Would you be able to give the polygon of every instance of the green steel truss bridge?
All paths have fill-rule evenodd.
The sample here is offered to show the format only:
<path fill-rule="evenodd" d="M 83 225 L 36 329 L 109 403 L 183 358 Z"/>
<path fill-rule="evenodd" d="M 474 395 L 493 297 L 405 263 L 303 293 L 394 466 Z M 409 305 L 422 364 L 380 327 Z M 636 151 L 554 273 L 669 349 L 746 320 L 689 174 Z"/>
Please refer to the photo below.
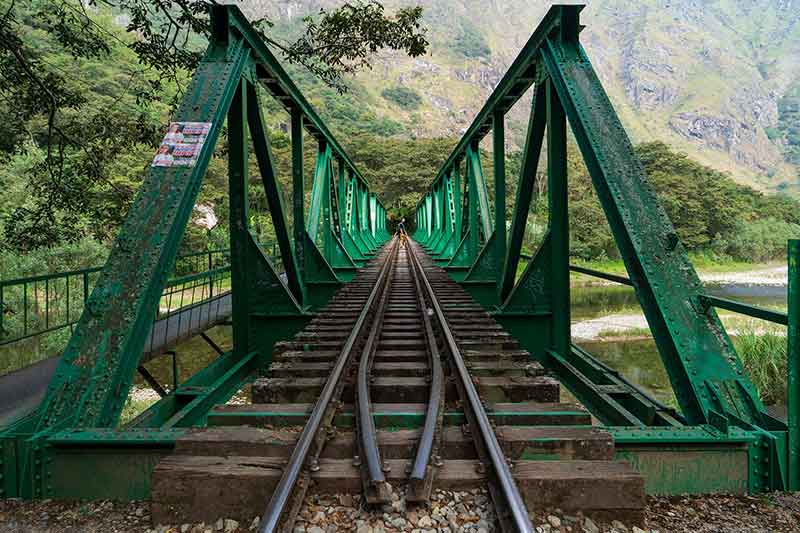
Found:
<path fill-rule="evenodd" d="M 671 223 L 658 202 L 627 135 L 579 41 L 579 6 L 555 6 L 546 15 L 417 204 L 413 236 L 421 250 L 402 257 L 416 275 L 423 275 L 422 250 L 519 342 L 519 346 L 571 392 L 613 438 L 615 458 L 627 460 L 643 477 L 649 493 L 757 492 L 800 488 L 798 425 L 799 242 L 789 242 L 789 313 L 782 314 L 707 295 Z M 62 355 L 49 361 L 38 399 L 0 427 L 0 497 L 148 499 L 153 469 L 192 428 L 205 428 L 215 408 L 267 371 L 276 345 L 291 339 L 321 313 L 338 290 L 375 265 L 379 258 L 398 253 L 387 227 L 387 210 L 337 141 L 236 7 L 214 6 L 211 41 L 176 114 L 175 122 L 207 124 L 206 138 L 193 165 L 151 168 L 103 268 L 82 276 L 82 313 L 57 324 L 73 331 Z M 677 398 L 678 408 L 668 407 L 570 341 L 570 275 L 572 270 L 634 287 Z M 788 424 L 768 414 L 714 309 L 723 308 L 788 326 L 789 382 Z M 570 266 L 566 150 L 569 123 L 627 269 L 627 278 Z M 145 359 L 222 321 L 232 325 L 234 348 L 179 384 L 133 422 L 121 427 L 118 422 L 135 374 Z M 228 122 L 231 247 L 222 263 L 209 258 L 207 267 L 177 276 L 178 249 L 222 128 Z M 284 205 L 259 100 L 259 86 L 283 105 L 291 117 L 292 159 L 291 205 Z M 529 89 L 533 94 L 521 176 L 506 176 L 504 159 L 504 115 Z M 549 226 L 544 241 L 532 257 L 523 256 L 522 243 L 541 153 L 546 145 Z M 248 173 L 251 142 L 277 239 L 270 247 L 258 243 L 248 224 Z M 217 287 L 164 312 L 164 297 L 177 285 L 197 282 Z M 156 340 L 158 329 L 193 309 L 206 309 L 207 316 Z M 309 200 L 304 189 L 304 138 L 318 149 Z M 489 195 L 479 143 L 491 134 L 494 195 Z M 513 214 L 506 216 L 506 183 L 518 179 Z M 206 307 L 221 300 L 225 304 L 212 313 Z M 13 373 L 0 387 L 14 385 Z"/>

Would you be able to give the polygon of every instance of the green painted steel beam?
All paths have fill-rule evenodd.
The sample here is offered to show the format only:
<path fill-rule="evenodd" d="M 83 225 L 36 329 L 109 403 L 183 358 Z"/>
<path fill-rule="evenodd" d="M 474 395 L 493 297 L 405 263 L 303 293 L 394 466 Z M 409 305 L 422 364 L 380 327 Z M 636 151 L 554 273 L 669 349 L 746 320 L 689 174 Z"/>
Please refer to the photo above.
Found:
<path fill-rule="evenodd" d="M 467 153 L 467 163 L 470 167 L 472 171 L 471 176 L 471 180 L 475 190 L 478 207 L 478 213 L 480 220 L 484 240 L 488 240 L 489 236 L 494 232 L 494 226 L 491 211 L 487 185 L 484 174 L 479 147 L 476 145 L 468 148 Z"/>
<path fill-rule="evenodd" d="M 670 221 L 661 207 L 626 134 L 600 82 L 578 40 L 580 8 L 575 6 L 556 7 L 562 21 L 558 35 L 545 40 L 541 49 L 543 62 L 568 118 L 627 268 L 636 286 L 638 296 L 683 411 L 690 424 L 703 424 L 720 414 L 755 423 L 761 419 L 764 408 L 752 383 L 744 371 L 731 342 L 714 311 L 705 310 L 700 302 L 702 286 Z"/>
<path fill-rule="evenodd" d="M 477 258 L 479 251 L 480 238 L 479 225 L 479 206 L 477 187 L 474 174 L 475 172 L 474 167 L 471 162 L 473 158 L 467 157 L 465 164 L 467 171 L 468 193 L 468 245 L 465 249 L 464 257 L 459 261 L 460 265 L 467 266 L 471 266 L 473 261 Z"/>
<path fill-rule="evenodd" d="M 788 426 L 787 436 L 788 458 L 788 490 L 800 490 L 800 240 L 793 239 L 788 242 L 788 302 L 787 355 L 788 359 L 787 394 Z"/>
<path fill-rule="evenodd" d="M 320 141 L 318 149 L 312 181 L 311 202 L 309 208 L 309 213 L 306 223 L 306 229 L 312 241 L 316 243 L 320 234 L 320 226 L 323 215 L 323 197 L 325 190 L 324 184 L 327 179 L 328 164 L 331 154 L 330 150 L 326 143 Z"/>
<path fill-rule="evenodd" d="M 610 281 L 632 287 L 636 285 L 632 282 L 629 278 L 584 267 L 574 265 L 570 265 L 570 271 Z"/>
<path fill-rule="evenodd" d="M 547 160 L 549 223 L 551 242 L 551 271 L 552 311 L 553 315 L 552 326 L 553 330 L 552 337 L 553 349 L 566 358 L 570 352 L 571 339 L 570 326 L 570 292 L 569 247 L 567 152 L 567 135 L 566 118 L 564 110 L 552 82 L 548 80 L 545 85 L 547 114 Z"/>
<path fill-rule="evenodd" d="M 292 174 L 293 233 L 296 258 L 301 274 L 304 279 L 306 274 L 305 257 L 305 229 L 303 221 L 305 220 L 305 187 L 304 164 L 304 140 L 303 136 L 304 128 L 304 117 L 299 108 L 294 108 L 290 111 L 291 127 Z"/>
<path fill-rule="evenodd" d="M 754 450 L 759 447 L 759 438 L 752 433 L 733 429 L 725 434 L 712 426 L 692 426 L 690 427 L 661 429 L 649 428 L 605 427 L 614 438 L 615 448 L 614 459 L 626 461 L 644 477 L 646 494 L 657 495 L 705 494 L 714 493 L 741 494 L 749 492 L 752 480 L 751 459 Z"/>
<path fill-rule="evenodd" d="M 249 149 L 247 123 L 247 97 L 246 80 L 241 80 L 230 107 L 227 120 L 229 153 L 228 158 L 229 194 L 229 221 L 231 256 L 231 282 L 233 337 L 233 350 L 236 355 L 243 358 L 250 351 L 249 332 L 249 300 L 246 292 L 249 285 L 248 278 L 250 267 L 247 260 L 247 248 L 249 244 L 249 204 L 248 191 L 249 187 L 248 162 Z"/>
<path fill-rule="evenodd" d="M 731 300 L 709 295 L 700 295 L 697 299 L 707 308 L 714 307 L 731 311 L 737 313 L 742 314 L 763 320 L 783 325 L 788 325 L 788 317 L 787 313 L 783 313 Z"/>
<path fill-rule="evenodd" d="M 620 426 L 645 427 L 679 427 L 688 425 L 681 414 L 657 401 L 644 391 L 626 379 L 618 372 L 609 367 L 578 346 L 572 345 L 568 354 L 564 355 L 554 350 L 547 350 L 542 362 L 555 372 L 561 382 L 569 388 L 570 392 L 600 420 L 606 424 Z M 526 347 L 536 343 L 536 339 L 526 335 L 519 340 Z M 503 324 L 504 318 L 501 312 L 495 317 Z"/>
<path fill-rule="evenodd" d="M 505 262 L 507 249 L 506 218 L 506 182 L 505 159 L 505 122 L 504 111 L 500 108 L 496 108 L 493 113 L 492 121 L 493 135 L 493 143 L 494 193 L 494 208 L 495 216 L 493 232 L 494 236 L 494 254 L 495 278 L 497 282 L 498 301 L 502 300 L 502 269 Z"/>

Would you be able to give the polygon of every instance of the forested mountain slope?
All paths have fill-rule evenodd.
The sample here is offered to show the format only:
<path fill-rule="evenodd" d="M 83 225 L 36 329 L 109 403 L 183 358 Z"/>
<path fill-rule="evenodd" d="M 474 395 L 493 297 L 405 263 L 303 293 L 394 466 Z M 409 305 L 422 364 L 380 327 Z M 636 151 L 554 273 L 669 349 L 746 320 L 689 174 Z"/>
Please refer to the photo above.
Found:
<path fill-rule="evenodd" d="M 719 170 L 728 171 L 738 181 L 764 189 L 783 189 L 797 193 L 800 153 L 800 0 L 593 0 L 583 12 L 583 44 L 635 143 L 660 140 Z M 523 0 L 386 0 L 387 8 L 412 4 L 423 4 L 431 45 L 428 55 L 415 59 L 384 53 L 375 63 L 375 68 L 358 76 L 348 97 L 335 103 L 329 91 L 317 86 L 315 101 L 327 116 L 345 126 L 356 121 L 382 134 L 423 137 L 457 136 L 468 124 L 552 3 Z M 278 34 L 290 34 L 302 16 L 343 2 L 336 0 L 245 0 L 240 5 L 251 15 L 266 15 L 281 22 L 273 30 Z M 519 146 L 527 113 L 524 104 L 516 106 L 509 128 Z M 364 116 L 358 110 L 368 108 Z"/>

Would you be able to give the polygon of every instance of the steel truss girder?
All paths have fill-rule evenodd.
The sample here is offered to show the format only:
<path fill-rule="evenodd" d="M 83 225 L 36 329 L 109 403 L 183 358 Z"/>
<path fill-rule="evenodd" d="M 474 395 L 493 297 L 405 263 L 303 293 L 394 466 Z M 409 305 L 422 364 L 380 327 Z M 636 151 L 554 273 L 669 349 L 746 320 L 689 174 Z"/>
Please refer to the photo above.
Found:
<path fill-rule="evenodd" d="M 334 222 L 334 214 L 338 205 L 333 166 L 333 158 L 331 150 L 327 143 L 322 142 L 319 146 L 312 185 L 311 204 L 307 228 L 308 233 L 312 242 L 322 249 L 325 260 L 333 268 L 334 272 L 348 270 L 354 272 L 357 266 L 340 239 L 340 228 Z"/>
<path fill-rule="evenodd" d="M 690 424 L 708 423 L 715 414 L 731 415 L 750 423 L 759 423 L 765 411 L 752 384 L 744 371 L 733 346 L 715 312 L 703 309 L 698 299 L 703 293 L 702 286 L 665 212 L 660 206 L 619 120 L 577 37 L 577 10 L 566 11 L 565 23 L 559 39 L 547 39 L 541 51 L 544 64 L 567 115 L 620 250 L 684 413 Z"/>
<path fill-rule="evenodd" d="M 690 427 L 711 426 L 728 435 L 735 428 L 748 432 L 765 451 L 755 453 L 764 464 L 754 464 L 749 486 L 753 490 L 784 487 L 786 475 L 785 424 L 768 415 L 711 305 L 669 219 L 660 205 L 617 115 L 578 40 L 580 6 L 555 6 L 549 11 L 440 170 L 417 210 L 423 236 L 439 229 L 431 213 L 431 201 L 446 182 L 452 168 L 465 161 L 467 177 L 465 200 L 469 227 L 446 268 L 485 306 L 495 309 L 495 316 L 534 354 L 555 369 L 587 405 L 613 423 L 647 427 L 668 422 Z M 683 415 L 676 416 L 653 406 L 636 391 L 617 383 L 623 403 L 616 400 L 607 382 L 614 371 L 601 371 L 569 342 L 569 235 L 566 180 L 566 123 L 572 129 L 677 396 Z M 496 183 L 494 223 L 489 222 L 489 206 L 484 203 L 479 143 L 489 131 L 493 131 L 495 173 L 503 177 L 502 115 L 535 83 L 535 88 L 515 209 L 507 235 L 503 210 L 505 195 L 502 179 Z M 550 218 L 547 236 L 519 279 L 516 275 L 544 134 L 548 140 L 548 193 Z"/>
<path fill-rule="evenodd" d="M 326 166 L 321 205 L 326 231 L 336 239 L 341 227 L 331 210 L 339 206 L 331 161 L 338 160 L 341 173 L 352 177 L 362 195 L 370 195 L 368 184 L 236 6 L 211 6 L 211 42 L 175 115 L 175 121 L 211 123 L 200 156 L 192 166 L 150 167 L 72 336 L 40 408 L 35 412 L 0 432 L 0 491 L 3 496 L 48 497 L 55 494 L 53 472 L 45 461 L 50 439 L 61 430 L 114 427 L 127 397 L 158 303 L 224 123 L 228 123 L 234 348 L 158 402 L 135 423 L 144 427 L 180 427 L 202 424 L 211 405 L 225 401 L 260 368 L 269 362 L 273 344 L 301 329 L 310 318 L 306 284 L 339 286 L 339 279 L 305 230 L 301 165 L 293 165 L 294 178 L 300 177 L 300 189 L 294 191 L 295 241 L 293 248 L 264 121 L 259 107 L 256 84 L 260 84 L 292 113 L 293 153 L 302 155 L 303 130 L 326 146 Z M 248 132 L 252 140 L 286 272 L 286 281 L 282 280 L 248 228 Z M 373 195 L 365 207 L 371 222 L 361 226 L 374 247 L 385 238 L 385 209 Z M 318 216 L 316 207 L 308 214 Z"/>

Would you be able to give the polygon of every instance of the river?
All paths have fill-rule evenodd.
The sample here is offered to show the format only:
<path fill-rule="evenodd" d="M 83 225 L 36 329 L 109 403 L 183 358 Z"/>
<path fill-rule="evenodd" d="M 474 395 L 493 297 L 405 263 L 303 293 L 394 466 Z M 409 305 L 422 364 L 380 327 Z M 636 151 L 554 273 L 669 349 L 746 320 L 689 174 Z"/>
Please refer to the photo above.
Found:
<path fill-rule="evenodd" d="M 673 399 L 671 386 L 653 340 L 646 331 L 646 322 L 640 310 L 633 288 L 619 285 L 572 287 L 572 317 L 574 341 L 608 365 L 621 372 L 633 382 L 650 392 L 661 401 L 671 403 Z M 741 273 L 727 277 L 720 275 L 702 276 L 708 293 L 716 296 L 785 312 L 787 301 L 785 278 L 777 277 L 745 276 Z M 720 315 L 732 337 L 738 333 L 737 327 L 775 329 L 769 324 L 721 310 Z"/>

